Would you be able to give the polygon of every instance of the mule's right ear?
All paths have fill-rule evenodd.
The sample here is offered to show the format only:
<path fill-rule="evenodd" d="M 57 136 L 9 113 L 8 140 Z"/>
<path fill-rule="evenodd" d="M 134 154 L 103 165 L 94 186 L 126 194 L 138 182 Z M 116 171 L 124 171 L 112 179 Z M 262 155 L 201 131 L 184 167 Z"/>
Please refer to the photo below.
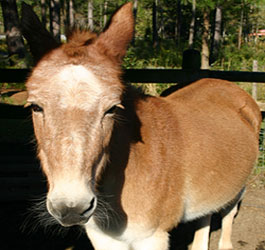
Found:
<path fill-rule="evenodd" d="M 128 2 L 130 3 L 125 4 L 115 12 L 110 21 L 109 24 L 103 33 L 100 34 L 96 42 L 100 47 L 101 50 L 104 51 L 107 55 L 115 60 L 119 63 L 121 63 L 122 59 L 125 55 L 128 46 L 133 36 L 134 30 L 134 19 L 132 7 L 133 7 L 132 2 Z"/>
<path fill-rule="evenodd" d="M 30 47 L 30 50 L 33 56 L 35 62 L 38 62 L 46 53 L 61 45 L 55 39 L 45 28 L 40 21 L 37 15 L 33 11 L 31 6 L 23 2 L 22 5 L 21 29 L 23 35 L 26 39 Z"/>

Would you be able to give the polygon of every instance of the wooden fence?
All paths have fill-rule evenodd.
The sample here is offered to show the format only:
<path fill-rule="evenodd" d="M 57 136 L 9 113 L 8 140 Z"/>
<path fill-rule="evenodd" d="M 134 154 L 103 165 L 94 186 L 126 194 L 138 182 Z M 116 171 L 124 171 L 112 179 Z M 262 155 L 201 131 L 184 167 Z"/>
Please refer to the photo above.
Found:
<path fill-rule="evenodd" d="M 129 69 L 124 71 L 124 80 L 126 81 L 140 83 L 178 83 L 183 84 L 190 83 L 196 80 L 204 78 L 214 78 L 227 80 L 235 82 L 250 82 L 265 83 L 265 72 L 258 72 L 236 71 L 222 71 L 200 70 L 192 70 L 170 69 Z M 0 83 L 6 82 L 7 83 L 25 82 L 26 79 L 30 71 L 27 69 L 0 69 Z"/>

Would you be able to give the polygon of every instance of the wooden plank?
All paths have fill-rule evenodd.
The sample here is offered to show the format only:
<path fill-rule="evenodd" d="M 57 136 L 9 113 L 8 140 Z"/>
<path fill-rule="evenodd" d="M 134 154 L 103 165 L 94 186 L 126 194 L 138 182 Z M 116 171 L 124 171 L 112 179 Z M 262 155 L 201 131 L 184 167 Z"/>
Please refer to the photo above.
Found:
<path fill-rule="evenodd" d="M 28 69 L 0 69 L 0 83 L 16 83 L 25 82 L 30 72 L 30 70 Z"/>
<path fill-rule="evenodd" d="M 189 70 L 173 69 L 129 69 L 125 71 L 123 77 L 125 81 L 140 83 L 189 83 L 199 79 L 206 78 L 214 78 L 227 80 L 231 81 L 246 82 L 265 82 L 265 73 L 263 72 L 232 71 L 221 71 L 203 70 L 193 71 Z M 0 69 L 0 83 L 6 82 L 8 83 L 21 82 L 25 82 L 27 77 L 30 73 L 30 69 Z"/>
<path fill-rule="evenodd" d="M 265 82 L 265 72 L 257 72 L 235 71 L 218 71 L 204 70 L 192 71 L 188 70 L 168 69 L 130 69 L 125 71 L 124 76 L 124 80 L 126 81 L 140 83 L 178 83 L 182 84 L 189 83 L 204 78 L 214 78 L 227 80 L 231 81 L 246 82 Z"/>

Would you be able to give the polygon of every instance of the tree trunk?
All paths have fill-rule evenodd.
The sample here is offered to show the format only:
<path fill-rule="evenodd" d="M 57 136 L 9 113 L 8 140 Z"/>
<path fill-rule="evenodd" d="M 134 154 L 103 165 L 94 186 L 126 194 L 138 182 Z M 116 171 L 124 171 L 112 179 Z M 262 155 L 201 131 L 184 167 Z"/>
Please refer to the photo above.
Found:
<path fill-rule="evenodd" d="M 175 27 L 175 41 L 178 43 L 176 44 L 180 44 L 180 40 L 181 24 L 181 0 L 177 0 L 177 15 Z"/>
<path fill-rule="evenodd" d="M 25 49 L 24 44 L 19 26 L 19 21 L 17 9 L 16 0 L 1 0 L 1 4 L 4 22 L 4 26 L 6 35 L 6 39 L 8 48 L 8 51 L 9 55 L 18 54 L 21 59 L 25 56 Z"/>
<path fill-rule="evenodd" d="M 255 26 L 256 24 L 255 30 L 255 34 L 256 34 L 254 39 L 254 43 L 256 44 L 259 38 L 258 34 L 259 28 L 259 24 L 257 19 Z"/>
<path fill-rule="evenodd" d="M 68 0 L 67 3 L 67 26 L 72 27 L 74 26 L 74 7 L 73 0 Z"/>
<path fill-rule="evenodd" d="M 104 28 L 105 27 L 107 23 L 107 15 L 108 1 L 106 0 L 104 2 L 104 9 L 103 24 Z"/>
<path fill-rule="evenodd" d="M 137 15 L 138 5 L 138 0 L 134 0 L 133 3 L 133 11 L 134 17 L 136 20 Z"/>
<path fill-rule="evenodd" d="M 254 83 L 253 81 L 252 86 L 252 96 L 255 101 L 257 101 L 257 83 Z M 258 70 L 258 62 L 257 60 L 253 60 L 253 72 L 257 72 Z"/>
<path fill-rule="evenodd" d="M 88 28 L 91 30 L 95 29 L 94 28 L 93 17 L 93 0 L 88 0 Z"/>
<path fill-rule="evenodd" d="M 50 0 L 50 31 L 52 35 L 53 35 L 56 40 L 56 41 L 60 42 L 60 0 Z"/>
<path fill-rule="evenodd" d="M 153 32 L 153 47 L 157 47 L 158 43 L 158 39 L 157 24 L 157 0 L 155 0 L 153 1 L 152 16 Z"/>
<path fill-rule="evenodd" d="M 134 0 L 133 3 L 133 7 L 134 21 L 136 23 L 137 16 L 138 4 L 138 0 Z M 135 44 L 135 33 L 136 35 L 135 31 L 134 33 L 132 41 L 132 44 Z"/>
<path fill-rule="evenodd" d="M 195 30 L 195 26 L 196 10 L 196 0 L 193 0 L 192 3 L 192 17 L 190 25 L 189 34 L 189 48 L 193 48 L 194 38 Z"/>
<path fill-rule="evenodd" d="M 159 15 L 159 24 L 158 31 L 159 37 L 163 39 L 165 38 L 165 33 L 164 35 L 165 31 L 164 16 L 162 5 L 160 4 L 160 0 L 157 0 L 157 7 Z"/>
<path fill-rule="evenodd" d="M 210 62 L 211 63 L 212 63 L 217 60 L 218 56 L 219 46 L 220 48 L 221 37 L 221 33 L 222 15 L 222 10 L 220 6 L 217 6 L 216 9 L 215 21 L 214 34 L 211 51 Z"/>
<path fill-rule="evenodd" d="M 203 13 L 203 26 L 202 43 L 202 55 L 201 68 L 204 69 L 209 69 L 209 47 L 208 43 L 209 37 L 210 19 L 209 10 L 207 9 L 205 9 Z"/>
<path fill-rule="evenodd" d="M 243 4 L 241 5 L 242 9 L 241 7 L 240 18 L 239 28 L 238 35 L 238 49 L 239 49 L 241 48 L 242 40 L 243 22 L 244 12 Z"/>
<path fill-rule="evenodd" d="M 41 0 L 41 19 L 42 23 L 44 26 L 45 28 L 46 26 L 47 21 L 46 18 L 46 0 Z"/>

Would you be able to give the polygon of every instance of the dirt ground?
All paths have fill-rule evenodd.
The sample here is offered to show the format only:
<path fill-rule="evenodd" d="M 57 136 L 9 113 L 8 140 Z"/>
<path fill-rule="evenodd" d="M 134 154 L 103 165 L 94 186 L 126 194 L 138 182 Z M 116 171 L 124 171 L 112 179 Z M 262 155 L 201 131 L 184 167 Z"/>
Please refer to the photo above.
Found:
<path fill-rule="evenodd" d="M 262 179 L 262 185 L 256 185 L 256 183 L 248 186 L 243 200 L 239 212 L 234 220 L 232 237 L 232 241 L 234 250 L 265 250 L 265 199 L 264 176 Z M 179 229 L 173 231 L 171 241 L 171 246 L 170 250 L 190 250 L 191 248 L 194 232 L 196 228 L 196 222 L 192 223 L 182 224 L 177 228 Z M 221 231 L 220 228 L 221 224 L 220 215 L 214 215 L 212 219 L 211 231 L 209 243 L 209 250 L 218 250 L 218 243 Z"/>
<path fill-rule="evenodd" d="M 235 250 L 265 250 L 265 189 L 258 189 L 248 188 L 244 198 L 239 212 L 237 216 L 234 221 L 232 239 L 233 245 Z M 210 250 L 217 250 L 218 242 L 220 234 L 220 230 L 211 233 Z"/>

